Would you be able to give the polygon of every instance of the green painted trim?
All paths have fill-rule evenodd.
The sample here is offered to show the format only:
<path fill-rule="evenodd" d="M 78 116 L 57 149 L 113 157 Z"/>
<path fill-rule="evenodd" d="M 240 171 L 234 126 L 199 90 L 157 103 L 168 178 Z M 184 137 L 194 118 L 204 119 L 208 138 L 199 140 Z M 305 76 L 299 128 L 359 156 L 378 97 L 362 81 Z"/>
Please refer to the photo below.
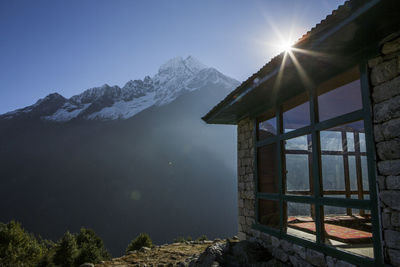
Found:
<path fill-rule="evenodd" d="M 371 102 L 370 98 L 371 96 L 371 91 L 369 85 L 369 80 L 367 62 L 365 61 L 360 66 L 362 96 L 364 115 L 364 123 L 366 143 L 367 153 L 367 161 L 369 181 L 369 186 L 371 206 L 371 217 L 373 234 L 374 254 L 375 259 L 377 263 L 383 264 L 384 260 L 383 254 L 381 228 L 379 217 L 380 217 L 378 205 L 377 189 L 376 182 L 376 173 L 377 169 L 376 162 L 375 143 L 374 141 L 373 128 Z"/>
<path fill-rule="evenodd" d="M 278 200 L 282 197 L 278 194 L 268 193 L 262 193 L 258 192 L 256 195 L 257 198 L 264 199 L 274 200 Z"/>
<path fill-rule="evenodd" d="M 372 205 L 370 200 L 349 199 L 343 198 L 326 197 L 322 197 L 320 198 L 319 199 L 319 204 L 322 205 L 332 206 L 349 208 L 360 209 L 371 209 Z"/>
<path fill-rule="evenodd" d="M 315 198 L 311 196 L 304 196 L 288 195 L 284 195 L 282 196 L 283 200 L 284 200 L 288 202 L 305 203 L 314 204 L 315 202 Z"/>
<path fill-rule="evenodd" d="M 363 119 L 364 114 L 365 114 L 363 109 L 359 109 L 361 110 L 354 111 L 334 118 L 324 121 L 315 124 L 315 130 L 320 131 L 321 131 L 340 125 Z"/>
<path fill-rule="evenodd" d="M 279 219 L 280 231 L 282 232 L 284 228 L 284 208 L 283 204 L 282 195 L 284 194 L 283 185 L 283 164 L 282 143 L 281 141 L 277 141 L 276 146 L 277 144 L 277 149 L 278 167 L 278 183 L 279 189 L 278 187 L 279 197 L 279 214 L 280 218 Z M 283 130 L 283 124 L 282 109 L 280 105 L 277 109 L 276 115 L 277 129 L 278 136 Z"/>
<path fill-rule="evenodd" d="M 364 109 L 354 111 L 322 122 L 316 122 L 315 119 L 311 123 L 311 125 L 300 128 L 293 131 L 270 137 L 256 142 L 256 147 L 259 147 L 276 142 L 279 140 L 285 140 L 308 134 L 310 134 L 314 131 L 321 131 L 343 124 L 348 123 L 359 120 L 362 120 L 365 114 Z M 314 101 L 310 101 L 310 105 L 314 105 Z M 310 113 L 312 117 L 312 112 L 310 112 Z"/>

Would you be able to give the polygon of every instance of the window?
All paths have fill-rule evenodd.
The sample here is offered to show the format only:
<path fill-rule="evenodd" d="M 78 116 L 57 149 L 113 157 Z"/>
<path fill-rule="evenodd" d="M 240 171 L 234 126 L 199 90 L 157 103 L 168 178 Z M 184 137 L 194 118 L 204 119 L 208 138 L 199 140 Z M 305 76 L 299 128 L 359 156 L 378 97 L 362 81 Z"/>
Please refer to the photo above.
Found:
<path fill-rule="evenodd" d="M 323 249 L 325 253 L 339 254 L 353 262 L 380 262 L 379 227 L 376 223 L 377 211 L 376 197 L 373 193 L 376 187 L 370 188 L 376 177 L 370 177 L 374 172 L 368 171 L 374 169 L 373 155 L 368 154 L 367 146 L 371 139 L 371 120 L 368 112 L 369 104 L 363 102 L 360 74 L 358 68 L 354 68 L 321 84 L 316 88 L 283 103 L 275 110 L 264 113 L 257 119 L 256 144 L 256 169 L 257 185 L 256 200 L 257 218 L 255 227 L 295 242 Z"/>

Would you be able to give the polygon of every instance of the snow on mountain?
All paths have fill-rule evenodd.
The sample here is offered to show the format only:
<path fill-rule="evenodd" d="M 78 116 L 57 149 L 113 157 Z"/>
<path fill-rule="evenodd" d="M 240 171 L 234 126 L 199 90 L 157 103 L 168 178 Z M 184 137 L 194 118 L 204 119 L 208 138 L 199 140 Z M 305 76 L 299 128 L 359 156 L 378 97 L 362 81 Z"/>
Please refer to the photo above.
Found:
<path fill-rule="evenodd" d="M 224 75 L 215 69 L 208 67 L 192 56 L 189 56 L 185 59 L 178 57 L 174 58 L 161 65 L 157 73 L 152 78 L 147 76 L 142 80 L 133 80 L 129 81 L 121 88 L 118 86 L 110 86 L 106 84 L 100 87 L 96 87 L 85 90 L 84 92 L 67 99 L 58 94 L 52 94 L 43 99 L 37 101 L 34 105 L 1 115 L 0 119 L 10 119 L 23 114 L 29 114 L 34 111 L 37 116 L 44 120 L 60 122 L 65 122 L 77 118 L 92 120 L 104 120 L 127 119 L 144 110 L 152 106 L 160 106 L 168 104 L 184 93 L 196 90 L 205 87 L 209 84 L 216 84 L 220 87 L 234 89 L 239 83 L 235 80 Z M 46 103 L 51 103 L 50 108 L 45 109 Z M 46 111 L 41 113 L 37 111 Z"/>

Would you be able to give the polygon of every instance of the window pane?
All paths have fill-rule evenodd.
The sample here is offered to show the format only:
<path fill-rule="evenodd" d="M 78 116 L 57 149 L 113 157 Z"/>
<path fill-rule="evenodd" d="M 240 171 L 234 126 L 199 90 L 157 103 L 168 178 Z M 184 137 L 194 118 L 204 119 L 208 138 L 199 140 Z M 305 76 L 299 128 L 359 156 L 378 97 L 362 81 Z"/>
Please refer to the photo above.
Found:
<path fill-rule="evenodd" d="M 257 163 L 258 175 L 258 191 L 265 193 L 278 193 L 278 174 L 277 169 L 278 169 L 277 146 L 276 142 L 271 144 L 267 145 L 258 148 L 257 152 L 258 159 Z"/>
<path fill-rule="evenodd" d="M 365 142 L 364 125 L 362 121 L 357 121 L 342 125 L 320 132 L 321 156 L 322 179 L 323 183 L 324 195 L 327 196 L 339 197 L 339 195 L 349 198 L 365 199 L 365 196 L 369 194 L 369 189 L 366 152 L 362 150 L 362 141 L 365 148 Z M 346 214 L 351 215 L 349 209 Z"/>
<path fill-rule="evenodd" d="M 258 202 L 258 209 L 259 223 L 273 228 L 279 229 L 279 220 L 280 216 L 279 211 L 279 202 L 277 201 L 271 200 L 259 199 Z"/>
<path fill-rule="evenodd" d="M 332 118 L 361 109 L 362 109 L 362 105 L 361 90 L 360 80 L 355 80 L 326 93 L 320 94 L 318 97 L 319 117 L 320 121 L 323 121 Z"/>
<path fill-rule="evenodd" d="M 270 112 L 266 114 L 257 119 L 257 126 L 258 124 L 257 131 L 257 136 L 258 140 L 262 140 L 275 135 L 277 134 L 277 125 L 275 113 Z"/>
<path fill-rule="evenodd" d="M 305 94 L 296 97 L 292 100 L 284 104 L 283 109 L 283 123 L 284 133 L 288 132 L 310 125 L 310 105 L 308 100 L 308 96 Z"/>
<path fill-rule="evenodd" d="M 311 160 L 311 135 L 305 135 L 299 137 L 290 139 L 285 141 L 285 169 L 284 171 L 286 179 L 286 193 L 289 194 L 308 195 L 311 193 L 310 180 L 311 175 L 310 170 Z"/>
<path fill-rule="evenodd" d="M 343 158 L 342 156 L 332 155 L 322 155 L 321 158 L 322 171 L 323 185 L 324 190 L 340 190 L 344 191 L 345 189 L 344 173 Z"/>
<path fill-rule="evenodd" d="M 322 131 L 320 132 L 321 144 L 321 150 L 326 151 L 343 151 L 342 136 L 340 131 Z"/>
<path fill-rule="evenodd" d="M 357 182 L 356 165 L 356 161 L 355 156 L 348 156 L 349 169 L 350 187 L 351 190 L 357 190 Z"/>
<path fill-rule="evenodd" d="M 324 211 L 325 244 L 350 253 L 373 258 L 372 228 L 371 223 L 371 218 L 368 211 L 365 211 L 363 215 L 362 213 L 356 209 L 350 209 L 352 212 L 352 216 L 346 215 L 346 208 L 339 207 L 325 206 Z"/>
<path fill-rule="evenodd" d="M 367 163 L 367 157 L 365 156 L 361 156 L 361 170 L 362 176 L 363 188 L 367 190 L 368 190 L 369 186 Z"/>
<path fill-rule="evenodd" d="M 287 214 L 286 218 L 287 218 L 286 230 L 287 234 L 295 236 L 301 238 L 313 241 L 316 241 L 316 229 L 314 217 L 314 212 L 312 208 L 313 206 L 309 204 L 301 203 L 290 202 L 286 202 L 286 210 Z"/>

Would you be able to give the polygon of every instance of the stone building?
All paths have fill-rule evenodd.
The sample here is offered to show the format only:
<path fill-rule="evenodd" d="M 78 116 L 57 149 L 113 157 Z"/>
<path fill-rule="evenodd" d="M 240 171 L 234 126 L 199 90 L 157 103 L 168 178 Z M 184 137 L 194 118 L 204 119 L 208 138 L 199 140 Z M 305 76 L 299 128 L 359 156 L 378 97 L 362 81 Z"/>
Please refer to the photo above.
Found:
<path fill-rule="evenodd" d="M 291 49 L 278 55 L 245 81 L 202 118 L 209 124 L 238 124 L 238 185 L 239 221 L 238 230 L 240 238 L 257 240 L 267 247 L 275 257 L 290 265 L 299 266 L 376 266 L 391 265 L 400 266 L 400 3 L 396 0 L 349 0 L 303 36 Z"/>

